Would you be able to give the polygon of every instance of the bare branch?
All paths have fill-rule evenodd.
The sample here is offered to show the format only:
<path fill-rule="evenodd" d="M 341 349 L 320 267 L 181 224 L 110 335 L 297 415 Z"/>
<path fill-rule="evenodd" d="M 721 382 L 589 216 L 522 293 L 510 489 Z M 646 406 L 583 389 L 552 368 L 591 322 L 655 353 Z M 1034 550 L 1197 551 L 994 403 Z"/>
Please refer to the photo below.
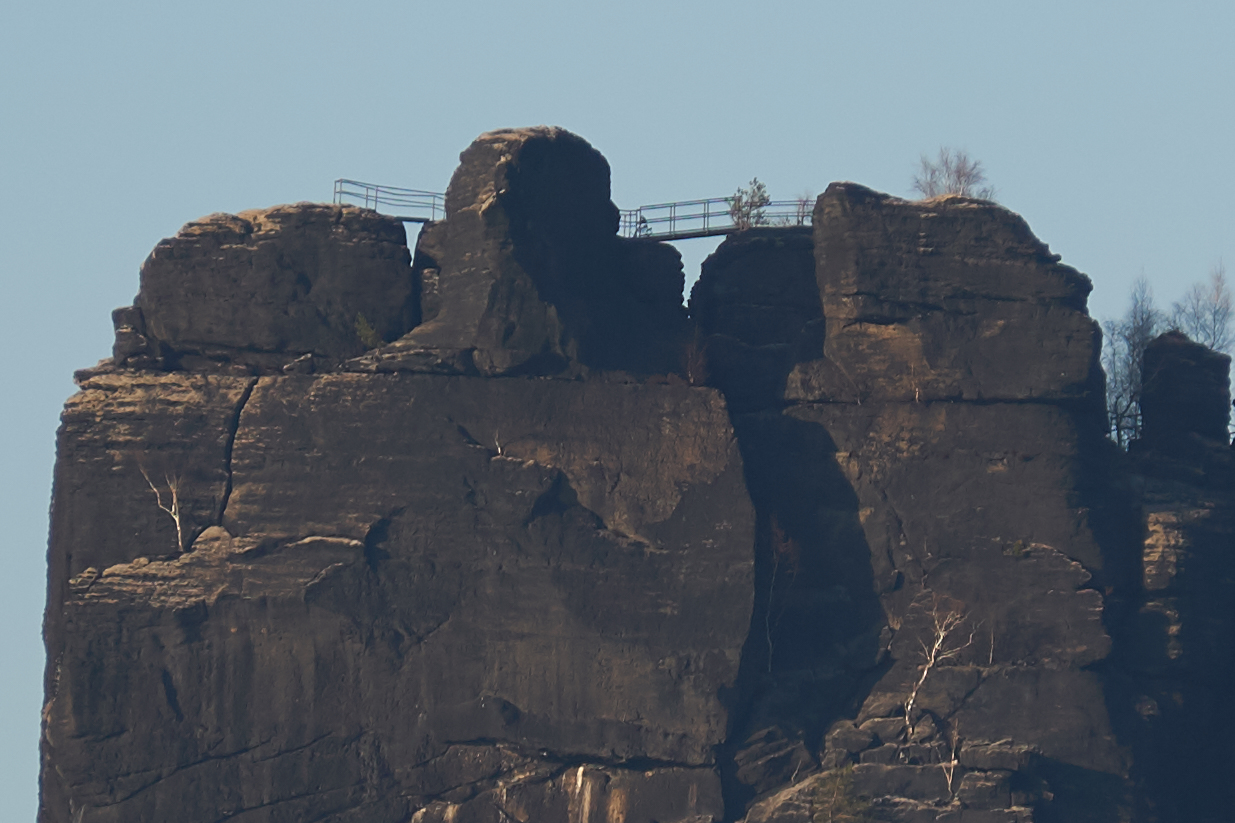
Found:
<path fill-rule="evenodd" d="M 807 225 L 812 218 L 816 197 L 808 191 L 798 196 L 796 201 L 795 224 L 800 226 Z"/>
<path fill-rule="evenodd" d="M 1165 329 L 1166 317 L 1155 307 L 1152 291 L 1146 279 L 1143 275 L 1134 284 L 1128 309 L 1123 318 L 1116 320 L 1106 319 L 1102 325 L 1104 336 L 1102 363 L 1107 378 L 1106 394 L 1109 428 L 1112 439 L 1124 449 L 1140 435 L 1141 423 L 1140 407 L 1144 350 L 1152 340 Z"/>
<path fill-rule="evenodd" d="M 932 161 L 925 155 L 921 155 L 919 173 L 913 177 L 913 188 L 926 199 L 951 194 L 993 201 L 996 195 L 995 189 L 986 184 L 985 172 L 980 161 L 972 158 L 963 150 L 955 150 L 948 147 L 941 147 L 936 160 Z"/>
<path fill-rule="evenodd" d="M 949 734 L 950 760 L 942 765 L 950 796 L 955 800 L 956 790 L 954 782 L 956 768 L 959 764 L 959 750 L 960 746 L 959 721 L 953 724 Z"/>
<path fill-rule="evenodd" d="M 183 521 L 181 513 L 179 492 L 180 480 L 178 476 L 168 473 L 164 473 L 164 482 L 167 487 L 169 495 L 169 504 L 164 504 L 160 489 L 151 479 L 143 464 L 139 462 L 138 467 L 141 474 L 156 497 L 156 504 L 159 509 L 165 512 L 172 518 L 176 528 L 177 552 L 185 551 L 183 528 Z"/>
<path fill-rule="evenodd" d="M 787 536 L 774 513 L 771 519 L 771 555 L 772 565 L 768 588 L 768 600 L 764 615 L 765 633 L 768 650 L 768 672 L 772 671 L 774 651 L 774 634 L 787 607 L 783 601 L 779 611 L 774 610 L 778 581 L 783 565 L 789 577 L 786 588 L 792 587 L 798 573 L 800 561 L 800 547 L 794 538 Z"/>
<path fill-rule="evenodd" d="M 932 594 L 928 601 L 923 602 L 922 607 L 927 619 L 926 636 L 918 638 L 921 649 L 921 660 L 919 664 L 919 675 L 906 699 L 904 706 L 906 725 L 911 735 L 914 729 L 913 712 L 921 691 L 932 671 L 948 660 L 956 658 L 973 643 L 976 626 L 971 624 L 967 635 L 962 638 L 968 618 L 963 604 L 953 599 Z"/>
<path fill-rule="evenodd" d="M 1182 300 L 1172 306 L 1171 324 L 1193 340 L 1219 352 L 1230 353 L 1235 339 L 1232 329 L 1232 295 L 1226 281 L 1224 263 L 1220 261 L 1212 268 L 1208 283 L 1199 281 L 1193 284 Z"/>

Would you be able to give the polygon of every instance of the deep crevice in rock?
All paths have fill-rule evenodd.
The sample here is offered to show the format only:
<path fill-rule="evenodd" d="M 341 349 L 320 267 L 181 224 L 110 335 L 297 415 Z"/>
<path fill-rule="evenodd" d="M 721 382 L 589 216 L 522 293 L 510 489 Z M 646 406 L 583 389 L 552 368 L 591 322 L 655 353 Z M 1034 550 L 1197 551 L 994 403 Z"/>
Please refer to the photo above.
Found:
<path fill-rule="evenodd" d="M 232 468 L 232 455 L 242 416 L 245 407 L 253 393 L 258 382 L 258 377 L 250 380 L 236 405 L 235 410 L 229 422 L 227 431 L 223 458 L 226 480 L 217 515 L 212 525 L 222 526 L 226 509 L 232 490 L 233 473 Z"/>

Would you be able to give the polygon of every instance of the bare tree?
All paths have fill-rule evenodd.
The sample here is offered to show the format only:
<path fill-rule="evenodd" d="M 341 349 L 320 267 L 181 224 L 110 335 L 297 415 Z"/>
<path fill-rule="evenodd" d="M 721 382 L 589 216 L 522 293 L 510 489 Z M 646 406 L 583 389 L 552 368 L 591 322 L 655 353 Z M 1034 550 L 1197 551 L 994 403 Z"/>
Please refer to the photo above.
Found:
<path fill-rule="evenodd" d="M 756 178 L 752 179 L 747 187 L 739 188 L 729 200 L 729 214 L 734 224 L 738 229 L 743 230 L 756 226 L 765 225 L 767 221 L 765 207 L 771 202 L 765 185 Z"/>
<path fill-rule="evenodd" d="M 805 225 L 810 221 L 813 216 L 813 212 L 816 199 L 815 195 L 807 191 L 796 197 L 795 225 Z"/>
<path fill-rule="evenodd" d="M 976 626 L 969 622 L 963 603 L 951 598 L 932 594 L 921 602 L 927 621 L 925 637 L 920 637 L 921 657 L 919 665 L 919 676 L 912 686 L 904 704 L 905 722 L 911 736 L 914 728 L 913 712 L 919 695 L 931 672 L 947 661 L 956 658 L 973 643 Z M 970 623 L 967 634 L 964 627 Z"/>
<path fill-rule="evenodd" d="M 1119 320 L 1107 319 L 1102 324 L 1104 335 L 1102 363 L 1106 376 L 1106 395 L 1110 436 L 1124 449 L 1140 435 L 1141 423 L 1140 408 L 1144 351 L 1149 342 L 1165 329 L 1165 317 L 1154 305 L 1152 290 L 1143 275 L 1134 283 L 1128 310 Z"/>
<path fill-rule="evenodd" d="M 1212 268 L 1209 283 L 1200 282 L 1194 283 L 1182 300 L 1172 306 L 1171 325 L 1184 333 L 1191 339 L 1216 351 L 1231 354 L 1235 336 L 1232 329 L 1232 295 L 1226 281 L 1224 264 L 1220 261 Z"/>
<path fill-rule="evenodd" d="M 166 487 L 168 498 L 165 504 L 161 487 L 152 480 L 144 465 L 138 461 L 138 468 L 151 490 L 155 495 L 157 507 L 169 515 L 175 524 L 177 547 L 177 552 L 183 552 L 186 548 L 184 538 L 184 523 L 180 503 L 180 477 L 167 471 L 163 476 L 163 483 Z"/>
<path fill-rule="evenodd" d="M 940 147 L 937 159 L 933 161 L 925 155 L 921 155 L 919 172 L 913 177 L 913 187 L 924 199 L 950 194 L 954 194 L 992 201 L 997 194 L 993 186 L 985 185 L 986 177 L 981 162 L 972 158 L 963 150 L 955 150 L 948 147 Z"/>

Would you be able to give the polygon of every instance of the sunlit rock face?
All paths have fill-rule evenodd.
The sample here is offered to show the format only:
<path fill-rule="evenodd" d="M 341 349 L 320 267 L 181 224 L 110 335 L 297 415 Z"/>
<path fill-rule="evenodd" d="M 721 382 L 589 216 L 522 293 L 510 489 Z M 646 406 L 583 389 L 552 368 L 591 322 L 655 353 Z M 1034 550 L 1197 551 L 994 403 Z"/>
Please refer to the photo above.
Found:
<path fill-rule="evenodd" d="M 1085 310 L 1089 280 L 1058 261 L 1017 216 L 990 202 L 951 197 L 911 203 L 844 182 L 819 196 L 812 226 L 750 228 L 722 242 L 683 308 L 681 258 L 665 243 L 618 238 L 606 160 L 584 140 L 559 128 L 487 132 L 462 154 L 442 221 L 425 226 L 411 251 L 399 221 L 355 208 L 304 204 L 195 220 L 151 254 L 134 306 L 117 310 L 114 357 L 80 373 L 59 433 L 50 551 L 41 821 L 387 821 L 391 823 L 774 823 L 861 818 L 886 821 L 1219 820 L 1234 781 L 1208 726 L 1230 738 L 1220 710 L 1232 676 L 1230 452 L 1212 419 L 1226 403 L 1225 363 L 1176 341 L 1158 344 L 1174 382 L 1146 402 L 1146 436 L 1129 457 L 1105 440 L 1099 330 Z M 1198 420 L 1170 412 L 1175 397 L 1205 398 Z"/>
<path fill-rule="evenodd" d="M 919 402 L 931 400 L 987 401 L 1088 402 L 1096 411 L 1102 399 L 1098 326 L 1084 311 L 1091 285 L 1087 277 L 1062 264 L 1031 232 L 1022 218 L 996 204 L 954 196 L 910 203 L 852 184 L 834 184 L 820 197 L 815 210 L 815 251 L 818 283 L 827 319 L 826 357 L 843 374 L 853 374 L 852 399 Z M 805 386 L 798 390 L 802 399 L 813 399 Z"/>
<path fill-rule="evenodd" d="M 406 820 L 581 819 L 684 821 L 724 817 L 715 749 L 723 742 L 751 615 L 754 518 L 728 413 L 720 393 L 680 377 L 686 327 L 680 260 L 672 247 L 617 238 L 606 163 L 585 141 L 557 128 L 484 134 L 467 152 L 450 188 L 447 219 L 425 229 L 414 263 L 398 222 L 360 209 L 306 204 L 197 220 L 157 247 L 145 266 L 135 307 L 117 311 L 117 358 L 77 375 L 81 391 L 67 404 L 61 429 L 51 543 L 42 820 L 47 821 Z"/>
<path fill-rule="evenodd" d="M 277 366 L 304 355 L 334 359 L 358 355 L 367 348 L 357 333 L 358 321 L 368 325 L 379 339 L 394 339 L 414 327 L 420 315 L 405 231 L 399 220 L 357 207 L 302 203 L 231 214 L 214 214 L 186 224 L 176 236 L 159 242 L 141 268 L 141 290 L 127 319 L 132 332 L 117 349 L 117 361 L 133 356 L 161 358 L 170 365 L 197 368 L 234 361 L 247 365 Z"/>

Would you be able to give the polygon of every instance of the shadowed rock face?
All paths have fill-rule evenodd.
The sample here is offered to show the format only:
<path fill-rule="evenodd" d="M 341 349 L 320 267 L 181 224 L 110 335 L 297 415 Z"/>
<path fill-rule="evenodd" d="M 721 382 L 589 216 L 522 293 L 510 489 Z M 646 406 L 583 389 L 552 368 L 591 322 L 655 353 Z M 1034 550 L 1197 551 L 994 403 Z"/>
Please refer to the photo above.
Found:
<path fill-rule="evenodd" d="M 1167 340 L 1204 379 L 1171 365 L 1171 396 L 1206 398 L 1204 420 L 1146 409 L 1146 440 L 1130 458 L 1104 440 L 1098 329 L 1084 310 L 1089 281 L 1051 255 L 1020 218 L 993 204 L 956 197 L 913 203 L 838 183 L 818 199 L 812 228 L 758 228 L 729 237 L 708 261 L 691 297 L 692 329 L 681 306 L 681 261 L 668 245 L 617 238 L 607 162 L 577 135 L 543 127 L 486 133 L 464 152 L 448 193 L 447 219 L 424 228 L 410 256 L 399 225 L 365 210 L 304 204 L 192 222 L 146 261 L 136 306 L 118 310 L 115 358 L 79 374 L 59 434 L 50 549 L 41 823 L 149 820 L 437 823 L 803 823 L 846 810 L 884 821 L 1220 820 L 1232 781 L 1219 744 L 1194 744 L 1221 711 L 1231 677 L 1230 454 L 1210 423 L 1224 363 Z M 1195 455 L 1153 445 L 1197 437 L 1209 444 Z"/>
<path fill-rule="evenodd" d="M 1230 410 L 1230 357 L 1213 351 L 1178 332 L 1167 332 L 1149 343 L 1144 354 L 1144 373 L 1141 404 L 1143 419 L 1142 448 L 1180 448 L 1188 438 L 1212 441 L 1225 445 L 1229 442 L 1228 421 Z"/>
<path fill-rule="evenodd" d="M 681 305 L 684 279 L 678 254 L 671 246 L 618 238 L 618 211 L 609 198 L 609 166 L 602 156 L 583 139 L 561 129 L 541 127 L 495 131 L 483 135 L 463 153 L 447 193 L 445 223 L 425 229 L 419 245 L 419 274 L 432 303 L 424 323 L 394 345 L 364 360 L 367 367 L 379 370 L 419 370 L 488 374 L 568 374 L 592 369 L 617 370 L 641 375 L 673 373 L 680 368 L 680 348 L 686 336 L 686 317 Z"/>
<path fill-rule="evenodd" d="M 1226 411 L 1230 404 L 1228 359 L 1172 331 L 1151 342 L 1145 353 L 1142 380 L 1143 436 L 1132 444 L 1128 466 L 1140 495 L 1137 583 L 1127 607 L 1125 619 L 1116 624 L 1116 695 L 1131 709 L 1120 731 L 1135 756 L 1132 772 L 1162 820 L 1222 820 L 1228 816 L 1235 790 L 1235 765 L 1226 750 L 1235 726 L 1226 708 L 1235 672 L 1235 552 L 1231 551 L 1235 520 L 1232 454 L 1227 444 Z"/>
<path fill-rule="evenodd" d="M 756 564 L 756 618 L 746 652 L 760 672 L 747 681 L 749 702 L 724 750 L 731 763 L 730 804 L 752 802 L 749 821 L 810 820 L 849 763 L 844 791 L 873 798 L 878 820 L 952 820 L 962 813 L 992 820 L 1064 819 L 1119 819 L 1117 808 L 1134 806 L 1127 756 L 1106 703 L 1110 686 L 1094 670 L 1112 654 L 1104 592 L 1132 585 L 1133 527 L 1117 532 L 1108 525 L 1133 512 L 1109 487 L 1096 324 L 1084 313 L 1089 280 L 1057 262 L 1018 217 L 993 204 L 955 197 L 912 204 L 850 184 L 834 184 L 817 200 L 812 243 L 795 229 L 763 230 L 729 238 L 708 262 L 693 294 L 714 376 L 730 403 L 761 527 Z M 788 294 L 812 294 L 816 313 L 805 299 L 786 300 Z"/>

